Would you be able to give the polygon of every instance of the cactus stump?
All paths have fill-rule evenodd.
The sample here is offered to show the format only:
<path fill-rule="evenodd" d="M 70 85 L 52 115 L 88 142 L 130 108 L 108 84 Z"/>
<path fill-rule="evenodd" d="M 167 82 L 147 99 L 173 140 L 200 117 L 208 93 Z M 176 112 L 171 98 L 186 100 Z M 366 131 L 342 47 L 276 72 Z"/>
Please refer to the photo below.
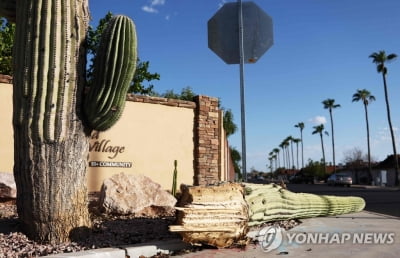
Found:
<path fill-rule="evenodd" d="M 221 247 L 228 247 L 234 244 L 246 244 L 242 241 L 245 237 L 247 232 L 248 212 L 247 205 L 243 197 L 244 193 L 243 188 L 240 184 L 230 183 L 212 186 L 198 186 L 190 187 L 183 185 L 181 187 L 182 196 L 177 208 L 178 212 L 177 221 L 178 225 L 170 226 L 170 230 L 174 232 L 179 232 L 182 236 L 184 241 L 194 244 L 206 244 Z"/>

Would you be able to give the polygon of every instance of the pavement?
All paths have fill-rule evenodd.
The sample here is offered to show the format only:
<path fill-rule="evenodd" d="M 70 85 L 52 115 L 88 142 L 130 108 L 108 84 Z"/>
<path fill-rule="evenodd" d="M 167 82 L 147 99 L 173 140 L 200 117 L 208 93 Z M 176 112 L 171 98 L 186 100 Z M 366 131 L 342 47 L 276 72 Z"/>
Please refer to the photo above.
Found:
<path fill-rule="evenodd" d="M 248 232 L 250 237 L 261 240 L 258 244 L 249 244 L 245 249 L 204 249 L 200 251 L 178 255 L 173 257 L 192 258 L 214 257 L 218 258 L 239 257 L 245 258 L 256 257 L 300 257 L 360 257 L 364 258 L 387 257 L 399 257 L 400 249 L 400 218 L 366 211 L 336 216 L 301 219 L 302 223 L 288 231 L 280 229 L 280 233 L 274 235 L 275 238 L 268 237 L 259 231 Z M 190 246 L 177 238 L 172 240 L 112 248 L 106 248 L 74 253 L 65 253 L 46 257 L 111 258 L 119 258 L 150 257 L 160 253 L 166 254 L 186 248 Z"/>
<path fill-rule="evenodd" d="M 336 216 L 301 219 L 301 224 L 288 231 L 278 228 L 264 228 L 259 231 L 252 231 L 248 233 L 249 237 L 260 241 L 255 244 L 250 244 L 244 249 L 233 248 L 229 249 L 207 249 L 178 255 L 173 257 L 192 258 L 214 257 L 218 258 L 239 257 L 245 258 L 260 257 L 328 257 L 360 257 L 364 258 L 387 257 L 399 257 L 400 251 L 400 218 L 367 211 Z M 48 256 L 46 257 L 112 258 L 119 258 L 150 257 L 160 253 L 169 254 L 191 246 L 178 239 L 163 241 L 112 248 L 97 249 L 81 252 Z M 375 186 L 358 186 L 371 188 Z M 392 188 L 397 191 L 400 188 Z"/>

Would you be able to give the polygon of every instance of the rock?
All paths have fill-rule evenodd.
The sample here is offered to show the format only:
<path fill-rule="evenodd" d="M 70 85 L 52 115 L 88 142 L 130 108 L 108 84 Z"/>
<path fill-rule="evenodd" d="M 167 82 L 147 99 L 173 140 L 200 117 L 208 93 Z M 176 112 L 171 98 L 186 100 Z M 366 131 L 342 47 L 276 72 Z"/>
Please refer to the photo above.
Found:
<path fill-rule="evenodd" d="M 17 194 L 16 186 L 13 174 L 12 173 L 0 172 L 0 198 L 7 199 L 12 198 L 16 198 L 16 192 Z"/>
<path fill-rule="evenodd" d="M 129 175 L 121 173 L 104 180 L 100 194 L 100 206 L 106 213 L 126 215 L 131 214 L 136 214 L 142 216 L 147 216 L 156 217 L 158 214 L 169 213 L 173 210 L 177 200 L 168 192 L 162 189 L 160 185 L 144 175 Z"/>

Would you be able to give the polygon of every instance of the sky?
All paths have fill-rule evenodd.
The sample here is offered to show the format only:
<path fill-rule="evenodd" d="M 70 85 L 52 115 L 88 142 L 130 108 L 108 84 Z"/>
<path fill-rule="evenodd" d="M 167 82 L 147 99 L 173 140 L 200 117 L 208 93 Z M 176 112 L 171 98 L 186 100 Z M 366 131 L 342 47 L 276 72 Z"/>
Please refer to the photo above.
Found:
<path fill-rule="evenodd" d="M 300 139 L 300 130 L 293 125 L 304 122 L 303 138 L 305 164 L 308 160 L 319 161 L 322 157 L 320 135 L 313 135 L 313 126 L 323 123 L 330 136 L 323 136 L 327 162 L 333 162 L 329 111 L 323 107 L 322 101 L 331 97 L 340 107 L 333 110 L 336 164 L 341 163 L 349 151 L 357 148 L 367 153 L 366 127 L 363 103 L 352 101 L 352 96 L 359 89 L 367 89 L 377 99 L 368 106 L 370 126 L 371 154 L 374 160 L 383 160 L 393 152 L 388 124 L 382 77 L 377 71 L 369 55 L 380 50 L 400 55 L 400 0 L 252 0 L 273 19 L 273 44 L 256 63 L 244 65 L 246 128 L 247 170 L 269 171 L 269 153 L 288 136 Z M 153 82 L 154 90 L 161 93 L 171 90 L 178 93 L 184 88 L 190 86 L 195 93 L 220 98 L 221 106 L 232 111 L 239 130 L 229 138 L 230 145 L 241 151 L 240 76 L 239 64 L 227 64 L 208 48 L 207 22 L 224 4 L 237 1 L 212 0 L 89 0 L 93 27 L 108 12 L 127 15 L 135 22 L 138 40 L 138 55 L 141 60 L 150 62 L 149 71 L 160 73 L 160 80 Z M 388 74 L 387 79 L 392 122 L 395 131 L 397 152 L 400 153 L 400 59 L 387 64 Z"/>

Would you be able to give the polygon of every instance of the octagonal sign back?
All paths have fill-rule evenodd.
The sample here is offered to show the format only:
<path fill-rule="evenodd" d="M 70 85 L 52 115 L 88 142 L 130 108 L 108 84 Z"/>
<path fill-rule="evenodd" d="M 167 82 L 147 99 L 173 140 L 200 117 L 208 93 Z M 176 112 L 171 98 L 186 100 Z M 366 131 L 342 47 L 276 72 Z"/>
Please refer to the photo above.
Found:
<path fill-rule="evenodd" d="M 239 26 L 238 3 L 231 2 L 223 5 L 208 22 L 208 47 L 219 56 L 222 60 L 228 64 L 240 64 L 239 33 Z M 243 45 L 244 63 L 255 63 L 273 44 L 273 27 L 272 18 L 267 14 L 253 2 L 244 2 L 242 5 L 243 29 Z"/>

